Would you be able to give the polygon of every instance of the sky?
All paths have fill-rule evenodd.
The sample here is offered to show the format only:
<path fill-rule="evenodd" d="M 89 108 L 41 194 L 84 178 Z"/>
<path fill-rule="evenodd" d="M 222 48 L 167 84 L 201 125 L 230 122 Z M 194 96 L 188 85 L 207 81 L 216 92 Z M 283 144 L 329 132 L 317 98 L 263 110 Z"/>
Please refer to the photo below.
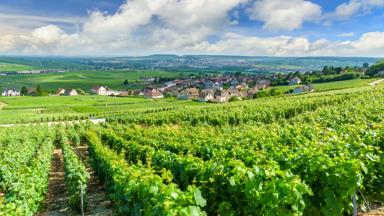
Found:
<path fill-rule="evenodd" d="M 62 56 L 133 56 L 155 54 L 205 54 L 267 56 L 361 56 L 384 57 L 384 0 L 127 0 L 62 0 L 58 1 L 46 0 L 0 0 L 0 55 Z"/>

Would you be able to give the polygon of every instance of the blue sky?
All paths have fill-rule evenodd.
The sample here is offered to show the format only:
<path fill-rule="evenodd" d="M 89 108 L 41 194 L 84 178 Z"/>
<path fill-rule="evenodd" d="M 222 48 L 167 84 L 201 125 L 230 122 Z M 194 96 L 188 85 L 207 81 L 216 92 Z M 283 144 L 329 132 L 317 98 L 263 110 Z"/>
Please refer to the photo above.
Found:
<path fill-rule="evenodd" d="M 156 53 L 197 54 L 230 54 L 253 55 L 302 56 L 312 55 L 329 56 L 384 56 L 384 0 L 232 0 L 95 0 L 63 0 L 59 1 L 43 0 L 1 0 L 0 5 L 0 54 L 55 55 L 142 55 Z"/>

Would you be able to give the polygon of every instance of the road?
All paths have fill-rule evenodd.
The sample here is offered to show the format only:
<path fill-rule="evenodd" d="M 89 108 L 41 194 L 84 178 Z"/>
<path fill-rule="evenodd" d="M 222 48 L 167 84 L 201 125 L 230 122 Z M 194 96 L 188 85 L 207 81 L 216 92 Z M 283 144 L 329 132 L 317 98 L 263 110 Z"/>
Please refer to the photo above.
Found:
<path fill-rule="evenodd" d="M 380 83 L 380 82 L 384 82 L 384 79 L 381 79 L 374 81 L 370 83 L 368 84 L 373 87 Z"/>

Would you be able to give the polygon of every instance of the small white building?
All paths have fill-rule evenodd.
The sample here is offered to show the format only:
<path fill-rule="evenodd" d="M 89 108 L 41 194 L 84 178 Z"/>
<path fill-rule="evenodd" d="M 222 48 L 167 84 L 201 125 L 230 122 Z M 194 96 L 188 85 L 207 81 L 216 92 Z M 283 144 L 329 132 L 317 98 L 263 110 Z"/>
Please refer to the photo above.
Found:
<path fill-rule="evenodd" d="M 108 95 L 107 92 L 107 91 L 106 87 L 102 86 L 96 86 L 92 88 L 91 91 L 96 94 L 100 95 L 104 95 L 104 96 Z"/>
<path fill-rule="evenodd" d="M 9 90 L 5 90 L 2 92 L 2 96 L 9 96 L 7 97 L 15 96 L 19 96 L 21 95 L 20 91 L 19 91 L 15 89 L 11 90 L 10 88 Z"/>
<path fill-rule="evenodd" d="M 200 93 L 198 98 L 196 99 L 200 102 L 206 102 L 214 100 L 214 94 L 213 90 L 202 90 Z"/>
<path fill-rule="evenodd" d="M 60 88 L 56 91 L 56 95 L 61 95 L 65 94 L 66 90 L 62 88 Z"/>
<path fill-rule="evenodd" d="M 71 96 L 77 96 L 78 94 L 77 90 L 73 89 L 72 88 L 69 92 L 68 90 L 66 95 Z"/>
<path fill-rule="evenodd" d="M 291 79 L 290 78 L 289 85 L 299 85 L 301 83 L 301 79 L 299 77 L 295 77 Z"/>

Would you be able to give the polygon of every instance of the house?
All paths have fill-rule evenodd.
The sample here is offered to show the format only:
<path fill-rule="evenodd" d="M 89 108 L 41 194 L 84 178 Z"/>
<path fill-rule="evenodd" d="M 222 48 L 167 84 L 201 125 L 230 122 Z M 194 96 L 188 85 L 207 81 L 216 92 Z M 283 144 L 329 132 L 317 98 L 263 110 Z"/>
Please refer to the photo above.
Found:
<path fill-rule="evenodd" d="M 293 78 L 289 80 L 289 85 L 299 85 L 301 83 L 301 79 L 300 78 L 296 76 L 296 77 Z"/>
<path fill-rule="evenodd" d="M 124 97 L 128 97 L 130 94 L 131 93 L 127 91 L 123 91 L 117 96 Z"/>
<path fill-rule="evenodd" d="M 230 97 L 229 93 L 227 92 L 229 91 L 221 90 L 216 90 L 214 94 L 215 101 L 220 102 L 220 103 L 229 101 Z"/>
<path fill-rule="evenodd" d="M 28 88 L 27 91 L 28 94 L 32 94 L 36 93 L 37 88 L 33 87 L 32 88 Z"/>
<path fill-rule="evenodd" d="M 268 88 L 271 84 L 270 80 L 258 80 L 256 84 L 256 87 L 257 85 L 259 89 L 264 89 Z"/>
<path fill-rule="evenodd" d="M 260 90 L 256 87 L 252 88 L 247 91 L 247 93 L 246 97 L 249 99 L 255 98 L 254 97 L 254 95 Z"/>
<path fill-rule="evenodd" d="M 141 90 L 134 90 L 132 93 L 133 96 L 144 96 L 144 92 Z"/>
<path fill-rule="evenodd" d="M 106 87 L 102 86 L 96 86 L 92 88 L 91 91 L 96 94 L 101 95 L 107 96 L 105 95 L 107 95 L 107 91 Z"/>
<path fill-rule="evenodd" d="M 4 90 L 2 94 L 2 96 L 10 96 L 8 97 L 13 96 L 19 96 L 21 95 L 20 91 L 19 91 L 15 89 L 11 90 L 11 89 L 7 90 Z"/>
<path fill-rule="evenodd" d="M 56 91 L 55 95 L 61 95 L 65 94 L 66 90 L 62 88 L 60 88 Z"/>
<path fill-rule="evenodd" d="M 197 98 L 199 95 L 199 93 L 197 89 L 195 88 L 189 88 L 185 89 L 178 95 L 177 96 L 178 99 L 186 100 L 191 99 Z"/>
<path fill-rule="evenodd" d="M 163 93 L 158 90 L 154 88 L 148 88 L 150 89 L 146 89 L 143 93 L 144 93 L 144 97 L 147 98 L 157 99 L 164 98 L 164 97 Z"/>
<path fill-rule="evenodd" d="M 169 87 L 165 88 L 163 92 L 166 94 L 167 94 L 173 97 L 177 97 L 179 94 L 178 88 L 175 86 L 171 86 L 173 87 Z"/>
<path fill-rule="evenodd" d="M 240 96 L 239 91 L 235 88 L 230 88 L 228 91 L 228 92 L 231 98 L 232 97 L 239 97 Z"/>
<path fill-rule="evenodd" d="M 313 92 L 314 90 L 314 88 L 310 85 L 303 85 L 305 86 L 301 86 L 294 89 L 293 92 L 294 94 L 298 94 L 306 92 Z"/>
<path fill-rule="evenodd" d="M 111 96 L 119 96 L 121 93 L 121 91 L 114 90 L 108 89 L 107 88 L 106 95 Z"/>
<path fill-rule="evenodd" d="M 70 89 L 72 90 L 66 92 L 66 95 L 69 96 L 77 96 L 78 94 L 77 90 L 74 89 Z"/>
<path fill-rule="evenodd" d="M 211 101 L 214 99 L 214 91 L 210 89 L 206 89 L 208 90 L 202 90 L 200 93 L 198 98 L 196 99 L 200 102 L 204 102 Z"/>

